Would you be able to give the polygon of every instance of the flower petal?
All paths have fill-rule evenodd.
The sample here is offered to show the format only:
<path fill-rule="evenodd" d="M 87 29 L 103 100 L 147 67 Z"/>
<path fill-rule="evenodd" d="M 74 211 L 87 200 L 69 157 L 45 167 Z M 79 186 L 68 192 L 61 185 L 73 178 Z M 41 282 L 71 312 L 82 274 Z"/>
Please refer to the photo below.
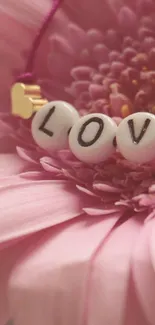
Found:
<path fill-rule="evenodd" d="M 148 321 L 149 324 L 152 325 L 154 324 L 155 314 L 155 308 L 154 310 L 155 302 L 155 275 L 154 270 L 152 264 L 150 252 L 150 246 L 149 244 L 151 232 L 154 225 L 154 221 L 151 220 L 146 223 L 145 224 L 136 245 L 135 252 L 133 258 L 132 267 L 135 287 L 137 294 L 138 299 L 145 316 Z"/>
<path fill-rule="evenodd" d="M 155 269 L 155 221 L 154 216 L 152 221 L 150 218 L 150 221 L 152 225 L 152 229 L 150 233 L 150 237 L 149 235 L 150 239 L 149 244 L 150 249 L 151 259 L 154 271 Z M 152 212 L 155 213 L 155 211 Z"/>
<path fill-rule="evenodd" d="M 20 157 L 24 160 L 32 164 L 38 164 L 38 159 L 39 159 L 41 155 L 35 151 L 32 151 L 24 149 L 20 147 L 17 147 L 17 152 Z"/>
<path fill-rule="evenodd" d="M 109 207 L 109 209 L 107 208 L 106 210 L 104 207 L 98 207 L 100 206 L 95 207 L 91 208 L 92 207 L 87 208 L 83 208 L 83 211 L 89 215 L 94 216 L 105 216 L 110 215 L 114 213 L 115 214 L 119 212 L 120 212 L 121 215 L 121 213 L 120 209 L 113 207 Z"/>
<path fill-rule="evenodd" d="M 19 259 L 24 256 L 24 254 L 27 249 L 28 245 L 32 244 L 34 239 L 35 239 L 35 235 L 33 239 L 27 239 L 21 242 L 20 245 L 17 244 L 10 247 L 1 251 L 0 254 L 0 324 L 4 325 L 11 317 L 9 309 L 9 304 L 7 292 L 8 292 L 8 284 L 9 278 L 13 268 L 18 262 Z"/>
<path fill-rule="evenodd" d="M 118 220 L 118 216 L 113 216 L 96 222 L 96 218 L 92 218 L 90 222 L 87 217 L 83 217 L 75 221 L 71 221 L 65 226 L 61 225 L 52 230 L 48 231 L 48 234 L 42 238 L 42 241 L 38 242 L 36 250 L 27 257 L 13 272 L 10 282 L 10 300 L 12 316 L 16 324 L 28 325 L 40 325 L 44 324 L 49 325 L 53 324 L 66 325 L 77 325 L 81 323 L 85 306 L 85 298 L 87 294 L 86 289 L 86 285 L 89 272 L 91 272 L 90 263 L 90 259 L 94 251 L 98 246 L 100 241 L 104 239 Z"/>
<path fill-rule="evenodd" d="M 29 164 L 21 159 L 17 154 L 0 154 L 0 177 L 10 176 L 13 175 L 18 174 L 25 171 L 29 166 Z"/>
<path fill-rule="evenodd" d="M 104 191 L 102 192 L 115 193 L 120 193 L 121 191 L 122 190 L 118 188 L 113 186 L 114 185 L 103 183 L 105 182 L 101 182 L 95 181 L 93 184 L 93 188 L 97 190 Z"/>
<path fill-rule="evenodd" d="M 150 322 L 146 320 L 146 318 L 144 314 L 142 306 L 140 304 L 139 300 L 137 296 L 137 291 L 135 287 L 134 280 L 132 274 L 131 274 L 129 279 L 128 290 L 128 294 L 126 302 L 126 313 L 124 323 L 126 325 L 150 325 Z"/>
<path fill-rule="evenodd" d="M 110 1 L 90 0 L 65 0 L 63 8 L 68 15 L 81 26 L 86 28 L 97 27 L 104 28 L 108 27 L 110 23 L 113 27 L 116 22 L 116 17 L 112 2 L 115 3 L 115 10 L 119 9 L 119 6 L 120 0 L 115 0 Z"/>
<path fill-rule="evenodd" d="M 128 294 L 129 276 L 131 268 L 131 258 L 133 250 L 141 225 L 134 216 L 133 217 L 114 230 L 104 243 L 103 241 L 99 249 L 94 254 L 92 261 L 92 270 L 90 279 L 90 283 L 92 283 L 92 287 L 89 292 L 89 296 L 87 316 L 85 323 L 91 325 L 95 324 L 100 325 L 106 324 L 111 325 L 124 325 L 124 319 L 126 307 L 126 299 Z"/>
<path fill-rule="evenodd" d="M 28 181 L 24 180 L 20 181 L 18 178 L 14 178 L 14 180 L 9 186 L 9 183 L 4 185 L 2 183 L 0 187 L 0 248 L 5 243 L 42 230 L 76 217 L 83 213 L 82 209 L 89 201 L 89 197 L 79 193 L 71 182 L 63 181 Z"/>

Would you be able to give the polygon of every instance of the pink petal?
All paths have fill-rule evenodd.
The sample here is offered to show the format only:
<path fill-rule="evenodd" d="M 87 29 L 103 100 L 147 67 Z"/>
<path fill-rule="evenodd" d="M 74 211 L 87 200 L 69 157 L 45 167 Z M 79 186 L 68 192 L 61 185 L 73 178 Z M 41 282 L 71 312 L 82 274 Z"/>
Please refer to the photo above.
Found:
<path fill-rule="evenodd" d="M 121 8 L 118 18 L 120 23 L 121 28 L 122 28 L 128 31 L 129 30 L 134 29 L 136 26 L 137 22 L 137 18 L 135 12 L 130 9 L 129 7 L 125 6 Z"/>
<path fill-rule="evenodd" d="M 109 193 L 120 193 L 122 190 L 111 185 L 105 184 L 107 183 L 100 182 L 96 182 L 98 181 L 94 182 L 93 187 L 94 189 Z"/>
<path fill-rule="evenodd" d="M 0 247 L 3 243 L 7 243 L 15 239 L 24 237 L 25 236 L 34 233 L 52 226 L 74 218 L 82 214 L 82 208 L 89 202 L 86 195 L 86 203 L 85 200 L 85 196 L 80 194 L 70 182 L 62 181 L 19 181 L 17 177 L 11 185 L 2 183 L 0 187 Z"/>
<path fill-rule="evenodd" d="M 17 148 L 17 152 L 20 157 L 28 162 L 32 164 L 37 164 L 37 162 L 38 158 L 42 155 L 37 154 L 37 152 L 35 151 L 29 151 L 25 149 L 18 147 Z"/>
<path fill-rule="evenodd" d="M 13 268 L 18 262 L 20 258 L 24 256 L 24 254 L 27 249 L 28 245 L 32 245 L 34 238 L 35 240 L 35 235 L 33 239 L 25 239 L 27 240 L 21 242 L 20 245 L 13 245 L 13 246 L 3 250 L 0 253 L 0 324 L 4 325 L 7 321 L 7 320 L 11 318 L 9 307 L 8 294 L 8 286 L 9 278 Z"/>
<path fill-rule="evenodd" d="M 86 188 L 79 185 L 76 185 L 76 186 L 79 191 L 84 192 L 84 193 L 94 197 L 97 197 L 97 195 L 94 195 L 96 194 Z"/>
<path fill-rule="evenodd" d="M 121 7 L 124 2 L 124 0 L 118 0 L 120 1 L 114 0 L 109 0 L 107 1 L 112 10 L 116 13 L 118 13 L 118 11 L 119 11 Z"/>
<path fill-rule="evenodd" d="M 149 244 L 151 261 L 153 266 L 154 271 L 155 269 L 155 218 L 154 220 L 150 220 L 150 224 L 152 225 L 152 230 L 151 228 L 149 239 L 150 237 Z M 154 210 L 153 213 L 155 213 Z"/>
<path fill-rule="evenodd" d="M 134 253 L 133 257 L 132 266 L 134 281 L 135 287 L 137 294 L 138 299 L 145 316 L 149 324 L 153 325 L 155 318 L 155 277 L 154 270 L 152 264 L 152 259 L 150 253 L 150 246 L 149 244 L 152 231 L 154 225 L 154 221 L 150 220 L 149 222 L 145 223 L 136 244 Z"/>
<path fill-rule="evenodd" d="M 135 217 L 134 217 L 115 229 L 106 240 L 101 242 L 100 245 L 93 254 L 91 263 L 92 267 L 89 282 L 91 285 L 88 295 L 88 300 L 87 313 L 84 325 L 85 324 L 93 325 L 94 324 L 101 325 L 105 324 L 112 325 L 125 325 L 124 320 L 126 305 L 126 301 L 128 293 L 129 280 L 129 276 L 131 268 L 131 258 L 135 244 L 141 225 Z"/>
<path fill-rule="evenodd" d="M 8 135 L 9 132 L 11 134 L 13 130 L 13 128 L 8 124 L 4 121 L 2 120 L 0 120 L 0 137 L 6 135 Z"/>
<path fill-rule="evenodd" d="M 96 223 L 96 218 L 92 218 L 90 223 L 86 217 L 81 218 L 77 221 L 70 221 L 65 227 L 62 225 L 48 232 L 46 237 L 42 238 L 37 244 L 36 250 L 32 253 L 14 270 L 10 283 L 10 299 L 11 311 L 15 324 L 30 325 L 49 325 L 53 324 L 66 325 L 77 325 L 82 324 L 83 315 L 86 305 L 85 305 L 87 294 L 87 285 L 88 275 L 91 273 L 90 260 L 101 241 L 105 238 L 117 221 L 117 217 L 114 216 Z"/>
<path fill-rule="evenodd" d="M 28 180 L 34 180 L 32 181 L 36 180 L 40 180 L 48 178 L 47 177 L 47 175 L 42 171 L 27 171 L 22 173 L 21 172 L 20 177 Z"/>
<path fill-rule="evenodd" d="M 68 26 L 68 37 L 70 41 L 70 44 L 72 44 L 72 47 L 75 52 L 82 50 L 80 49 L 87 46 L 87 40 L 85 31 L 81 28 L 81 25 L 78 26 L 72 23 L 71 22 Z"/>
<path fill-rule="evenodd" d="M 18 174 L 28 169 L 29 165 L 28 163 L 24 161 L 16 154 L 0 154 L 0 177 L 10 176 L 13 175 Z"/>
<path fill-rule="evenodd" d="M 131 274 L 129 278 L 129 282 L 128 287 L 129 287 L 128 294 L 126 302 L 126 314 L 124 320 L 124 324 L 127 325 L 150 325 L 150 322 L 146 320 L 146 318 L 144 314 L 142 306 L 141 306 L 137 296 L 137 291 L 136 291 L 134 282 L 132 274 Z"/>
<path fill-rule="evenodd" d="M 153 193 L 154 195 L 155 189 L 155 184 L 153 184 L 153 185 L 149 187 L 149 193 Z"/>
<path fill-rule="evenodd" d="M 98 1 L 92 0 L 65 0 L 64 7 L 66 13 L 69 12 L 73 20 L 75 20 L 80 26 L 88 28 L 97 27 L 104 28 L 110 25 L 114 26 L 116 21 L 116 16 L 114 11 L 113 10 L 112 6 L 108 5 L 110 1 L 104 1 L 96 0 Z M 115 1 L 115 8 L 119 9 L 117 5 L 121 2 L 118 0 L 113 0 L 113 4 Z M 66 10 L 69 9 L 68 11 Z"/>
<path fill-rule="evenodd" d="M 94 71 L 95 70 L 91 67 L 87 66 L 77 66 L 79 67 L 74 67 L 71 72 L 72 77 L 76 80 L 91 80 L 91 76 Z"/>
<path fill-rule="evenodd" d="M 14 185 L 15 187 L 18 182 L 18 185 L 25 183 L 25 179 L 20 176 L 23 174 L 18 174 L 20 175 L 12 175 L 11 177 L 9 176 L 1 177 L 0 180 L 0 190 L 3 190 L 4 188 L 4 187 L 12 189 L 10 188 L 14 188 Z"/>
<path fill-rule="evenodd" d="M 115 208 L 109 207 L 111 208 L 107 209 L 103 207 L 102 208 L 96 207 L 96 208 L 94 207 L 92 208 L 83 208 L 83 211 L 89 215 L 94 216 L 105 216 L 110 215 L 114 213 L 115 214 L 121 210 L 117 208 Z"/>
<path fill-rule="evenodd" d="M 50 164 L 47 163 L 43 161 L 43 160 L 42 158 L 40 162 L 45 171 L 49 172 L 53 174 L 57 174 L 56 175 L 61 171 L 60 169 L 50 165 Z"/>
<path fill-rule="evenodd" d="M 140 195 L 139 195 L 133 198 L 133 202 L 134 201 L 139 203 L 139 206 L 150 206 L 155 205 L 155 198 L 154 194 L 142 194 Z"/>
<path fill-rule="evenodd" d="M 50 39 L 50 53 L 48 59 L 48 68 L 52 75 L 55 83 L 55 77 L 56 79 L 59 75 L 60 76 L 60 80 L 62 80 L 68 76 L 69 76 L 69 72 L 71 68 L 74 63 L 75 58 L 74 60 L 75 55 L 74 52 L 74 48 L 72 48 L 72 44 L 69 43 L 67 39 L 55 34 Z M 64 66 L 64 59 L 66 63 Z"/>
<path fill-rule="evenodd" d="M 10 138 L 10 136 L 3 136 L 5 137 L 0 137 L 0 153 L 10 153 L 15 152 L 16 140 L 15 142 L 13 138 Z"/>
<path fill-rule="evenodd" d="M 41 158 L 40 161 L 42 163 L 46 164 L 50 166 L 52 166 L 58 169 L 62 168 L 61 167 L 61 163 L 58 159 L 51 157 L 45 156 Z"/>

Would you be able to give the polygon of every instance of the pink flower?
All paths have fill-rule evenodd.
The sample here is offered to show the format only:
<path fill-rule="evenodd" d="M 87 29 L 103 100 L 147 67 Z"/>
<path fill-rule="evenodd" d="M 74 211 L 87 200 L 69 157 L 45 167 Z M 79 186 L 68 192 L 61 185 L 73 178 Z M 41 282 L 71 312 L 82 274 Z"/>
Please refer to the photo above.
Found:
<path fill-rule="evenodd" d="M 77 161 L 68 150 L 59 151 L 54 157 L 34 145 L 30 132 L 29 123 L 2 114 L 0 124 L 1 161 L 0 166 L 0 291 L 0 325 L 12 318 L 17 325 L 114 325 L 154 325 L 155 321 L 154 307 L 155 303 L 154 277 L 155 261 L 155 218 L 155 182 L 154 178 L 155 170 L 154 163 L 138 166 L 123 159 L 118 153 L 104 164 L 90 166 Z M 153 0 L 122 1 L 80 0 L 64 0 L 63 4 L 54 17 L 37 53 L 34 69 L 34 74 L 48 99 L 62 99 L 73 103 L 82 115 L 88 112 L 103 112 L 118 120 L 130 112 L 140 110 L 154 112 L 155 40 L 155 5 Z M 9 18 L 15 31 L 11 39 L 20 52 L 12 54 L 12 60 L 7 64 L 11 40 L 4 38 L 6 43 L 4 71 L 7 75 L 3 102 L 7 107 L 8 89 L 14 77 L 21 73 L 28 54 L 22 57 L 21 52 L 28 50 L 42 19 L 50 8 L 50 1 L 46 0 L 41 3 L 21 1 L 17 4 L 18 20 L 12 1 L 7 1 L 5 5 L 0 5 L 1 12 Z M 21 43 L 15 36 L 21 25 Z M 4 31 L 7 22 L 4 18 Z"/>

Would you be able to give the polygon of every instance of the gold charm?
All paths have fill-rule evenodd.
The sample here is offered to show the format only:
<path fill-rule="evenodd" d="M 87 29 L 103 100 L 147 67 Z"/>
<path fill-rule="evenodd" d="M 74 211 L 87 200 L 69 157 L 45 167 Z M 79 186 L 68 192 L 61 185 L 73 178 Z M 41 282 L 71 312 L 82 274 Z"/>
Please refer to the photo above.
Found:
<path fill-rule="evenodd" d="M 24 119 L 29 119 L 32 115 L 35 112 L 39 110 L 44 105 L 48 102 L 47 100 L 42 97 L 41 92 L 40 86 L 36 85 L 29 85 L 22 83 L 17 83 L 15 84 L 14 84 L 11 91 L 12 107 L 12 114 L 15 115 L 19 116 Z"/>

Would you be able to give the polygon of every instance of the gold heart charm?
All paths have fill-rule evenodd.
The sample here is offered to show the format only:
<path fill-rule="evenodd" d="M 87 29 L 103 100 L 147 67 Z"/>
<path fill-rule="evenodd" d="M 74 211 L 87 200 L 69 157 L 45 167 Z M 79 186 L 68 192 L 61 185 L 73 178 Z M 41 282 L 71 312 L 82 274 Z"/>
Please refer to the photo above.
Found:
<path fill-rule="evenodd" d="M 12 114 L 15 115 L 19 116 L 24 119 L 29 119 L 32 115 L 32 114 L 37 111 L 41 109 L 40 108 L 48 102 L 46 99 L 42 98 L 40 86 L 36 85 L 27 85 L 23 83 L 18 83 L 14 84 L 11 91 L 12 107 Z"/>

